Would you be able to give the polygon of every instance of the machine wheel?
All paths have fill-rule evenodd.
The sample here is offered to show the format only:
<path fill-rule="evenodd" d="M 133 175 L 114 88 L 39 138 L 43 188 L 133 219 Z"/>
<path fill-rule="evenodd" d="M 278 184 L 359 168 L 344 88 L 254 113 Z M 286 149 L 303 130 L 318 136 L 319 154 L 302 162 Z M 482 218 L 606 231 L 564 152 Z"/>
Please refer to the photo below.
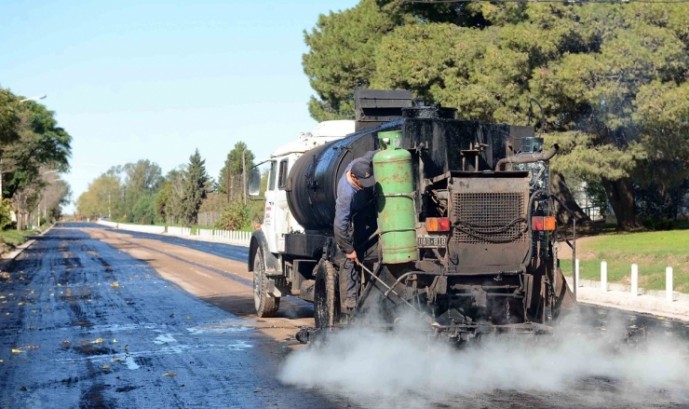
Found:
<path fill-rule="evenodd" d="M 340 316 L 340 305 L 336 282 L 336 271 L 332 263 L 321 261 L 318 266 L 318 270 L 316 274 L 314 293 L 314 315 L 316 328 L 321 329 L 330 327 L 339 322 Z"/>
<path fill-rule="evenodd" d="M 269 317 L 274 315 L 279 308 L 280 298 L 268 294 L 268 285 L 271 279 L 266 276 L 264 258 L 262 247 L 258 247 L 254 258 L 253 269 L 254 300 L 256 312 L 258 317 Z"/>

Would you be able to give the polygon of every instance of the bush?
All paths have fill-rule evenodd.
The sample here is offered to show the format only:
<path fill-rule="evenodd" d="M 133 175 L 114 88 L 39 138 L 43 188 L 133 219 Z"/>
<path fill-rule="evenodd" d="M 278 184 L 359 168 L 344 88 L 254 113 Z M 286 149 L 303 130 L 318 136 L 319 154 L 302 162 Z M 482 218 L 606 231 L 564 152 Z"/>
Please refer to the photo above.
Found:
<path fill-rule="evenodd" d="M 234 201 L 228 205 L 223 212 L 219 221 L 215 224 L 214 228 L 225 230 L 250 230 L 252 223 L 252 216 L 251 207 L 239 201 Z"/>
<path fill-rule="evenodd" d="M 0 230 L 3 230 L 14 223 L 11 214 L 12 210 L 11 201 L 8 199 L 3 199 L 0 203 Z"/>

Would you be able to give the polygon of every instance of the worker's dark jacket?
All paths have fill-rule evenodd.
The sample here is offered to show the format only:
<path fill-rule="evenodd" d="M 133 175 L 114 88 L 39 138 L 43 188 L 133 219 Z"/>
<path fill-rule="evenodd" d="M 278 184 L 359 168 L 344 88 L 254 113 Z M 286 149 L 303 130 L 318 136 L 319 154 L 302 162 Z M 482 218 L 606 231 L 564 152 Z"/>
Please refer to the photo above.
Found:
<path fill-rule="evenodd" d="M 338 182 L 337 190 L 336 209 L 334 223 L 334 233 L 335 239 L 338 245 L 345 254 L 350 253 L 354 251 L 352 218 L 357 213 L 368 205 L 373 206 L 371 200 L 373 197 L 374 187 L 359 190 L 350 184 L 346 177 L 351 167 L 351 162 Z M 370 160 L 376 152 L 372 151 L 363 156 Z M 372 209 L 374 213 L 376 209 Z"/>

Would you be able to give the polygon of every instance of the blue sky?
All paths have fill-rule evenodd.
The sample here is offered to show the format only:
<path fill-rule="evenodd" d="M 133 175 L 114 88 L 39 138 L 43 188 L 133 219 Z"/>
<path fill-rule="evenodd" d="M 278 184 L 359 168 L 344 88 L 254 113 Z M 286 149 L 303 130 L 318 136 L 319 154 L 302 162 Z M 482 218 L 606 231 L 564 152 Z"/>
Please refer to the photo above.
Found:
<path fill-rule="evenodd" d="M 71 184 L 74 200 L 87 189 L 89 183 L 113 166 L 148 159 L 160 165 L 164 174 L 187 161 L 197 147 L 205 160 L 208 173 L 215 179 L 227 154 L 237 141 L 244 141 L 259 159 L 266 158 L 274 148 L 293 139 L 299 132 L 310 130 L 315 123 L 308 114 L 307 103 L 312 91 L 301 66 L 302 55 L 307 51 L 302 31 L 313 29 L 319 15 L 350 8 L 357 4 L 357 0 L 308 1 L 304 0 L 240 1 L 236 0 L 164 1 L 146 1 L 0 0 L 0 86 L 25 97 L 48 94 L 42 103 L 55 112 L 58 121 L 73 137 L 70 174 L 62 176 Z"/>

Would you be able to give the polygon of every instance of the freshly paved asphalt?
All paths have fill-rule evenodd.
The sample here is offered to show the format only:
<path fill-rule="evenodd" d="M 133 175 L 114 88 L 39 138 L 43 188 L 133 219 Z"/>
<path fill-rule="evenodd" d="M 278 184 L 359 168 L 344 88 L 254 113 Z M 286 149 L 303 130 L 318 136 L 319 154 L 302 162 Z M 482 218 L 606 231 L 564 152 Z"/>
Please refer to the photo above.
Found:
<path fill-rule="evenodd" d="M 268 339 L 243 324 L 242 319 L 197 299 L 161 278 L 146 264 L 92 238 L 72 225 L 50 230 L 17 258 L 0 284 L 0 408 L 263 408 L 342 407 L 317 394 L 286 386 L 277 381 L 275 375 L 283 353 Z"/>

